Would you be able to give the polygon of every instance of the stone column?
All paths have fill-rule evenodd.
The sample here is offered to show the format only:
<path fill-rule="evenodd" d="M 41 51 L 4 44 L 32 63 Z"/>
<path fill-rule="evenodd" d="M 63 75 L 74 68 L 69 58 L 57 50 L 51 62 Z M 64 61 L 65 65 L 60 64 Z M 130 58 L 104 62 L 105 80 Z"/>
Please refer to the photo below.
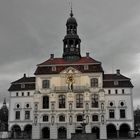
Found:
<path fill-rule="evenodd" d="M 106 125 L 104 124 L 100 124 L 100 139 L 107 139 L 107 134 Z"/>
<path fill-rule="evenodd" d="M 39 124 L 34 125 L 33 123 L 32 130 L 32 139 L 40 139 L 40 132 L 41 132 L 40 128 L 40 124 Z"/>
<path fill-rule="evenodd" d="M 57 126 L 58 125 L 54 124 L 50 126 L 50 139 L 57 139 L 58 138 L 57 133 Z"/>
<path fill-rule="evenodd" d="M 68 125 L 67 130 L 67 139 L 71 139 L 71 134 L 74 133 L 75 133 L 75 129 L 74 125 Z"/>

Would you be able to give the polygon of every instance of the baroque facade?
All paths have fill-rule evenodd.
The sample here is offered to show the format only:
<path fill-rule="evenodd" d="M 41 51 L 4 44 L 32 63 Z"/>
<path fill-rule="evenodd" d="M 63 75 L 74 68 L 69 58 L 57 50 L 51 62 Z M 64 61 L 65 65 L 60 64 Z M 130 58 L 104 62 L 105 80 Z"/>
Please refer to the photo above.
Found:
<path fill-rule="evenodd" d="M 101 62 L 98 61 L 90 57 L 89 53 L 86 53 L 86 56 L 81 56 L 81 40 L 77 33 L 77 28 L 78 24 L 71 10 L 70 16 L 67 20 L 66 25 L 66 34 L 63 40 L 63 53 L 62 58 L 55 58 L 54 54 L 51 54 L 49 59 L 40 64 L 38 64 L 35 73 L 35 77 L 27 77 L 26 74 L 21 78 L 16 81 L 12 82 L 9 89 L 10 95 L 9 120 L 9 128 L 10 136 L 16 138 L 20 138 L 20 137 L 36 139 L 43 138 L 50 139 L 65 138 L 70 139 L 72 133 L 82 133 L 82 128 L 81 123 L 86 123 L 85 132 L 88 133 L 95 133 L 98 138 L 103 139 L 115 137 L 133 137 L 134 127 L 133 111 L 132 92 L 133 86 L 130 79 L 120 73 L 120 70 L 116 70 L 116 73 L 112 74 L 105 74 Z"/>

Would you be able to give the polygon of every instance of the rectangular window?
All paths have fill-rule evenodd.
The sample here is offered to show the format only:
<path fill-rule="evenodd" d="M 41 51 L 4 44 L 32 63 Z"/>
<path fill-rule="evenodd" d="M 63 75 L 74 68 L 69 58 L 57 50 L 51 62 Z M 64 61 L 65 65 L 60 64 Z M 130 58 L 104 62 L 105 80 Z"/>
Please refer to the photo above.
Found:
<path fill-rule="evenodd" d="M 16 111 L 15 114 L 15 119 L 18 120 L 20 119 L 20 111 Z"/>
<path fill-rule="evenodd" d="M 124 94 L 124 89 L 122 89 L 122 94 Z"/>
<path fill-rule="evenodd" d="M 18 96 L 18 92 L 17 91 L 16 96 Z"/>
<path fill-rule="evenodd" d="M 43 118 L 43 122 L 48 122 L 49 119 L 47 115 L 44 115 Z"/>
<path fill-rule="evenodd" d="M 126 117 L 125 110 L 126 109 L 120 109 L 120 118 L 125 118 Z"/>
<path fill-rule="evenodd" d="M 97 78 L 93 78 L 90 80 L 91 86 L 92 87 L 98 87 L 98 79 Z"/>
<path fill-rule="evenodd" d="M 108 90 L 108 94 L 111 94 L 111 90 Z"/>
<path fill-rule="evenodd" d="M 50 88 L 50 81 L 48 80 L 43 80 L 42 84 L 42 88 Z"/>
<path fill-rule="evenodd" d="M 115 93 L 118 94 L 118 90 L 116 88 Z"/>
<path fill-rule="evenodd" d="M 27 92 L 27 96 L 30 96 L 30 92 Z"/>
<path fill-rule="evenodd" d="M 22 96 L 24 96 L 24 92 L 22 92 Z"/>
<path fill-rule="evenodd" d="M 29 121 L 30 117 L 30 111 L 25 111 L 25 119 L 27 120 L 28 119 Z"/>
<path fill-rule="evenodd" d="M 114 109 L 110 109 L 109 112 L 109 118 L 115 118 L 115 114 Z"/>

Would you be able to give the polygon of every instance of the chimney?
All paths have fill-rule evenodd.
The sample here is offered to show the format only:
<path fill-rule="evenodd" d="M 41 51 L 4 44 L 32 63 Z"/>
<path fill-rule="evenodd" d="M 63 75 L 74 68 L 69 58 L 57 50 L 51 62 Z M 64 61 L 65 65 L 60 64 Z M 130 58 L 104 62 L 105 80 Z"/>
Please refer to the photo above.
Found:
<path fill-rule="evenodd" d="M 53 59 L 54 58 L 54 54 L 50 54 L 50 58 Z"/>
<path fill-rule="evenodd" d="M 117 69 L 116 72 L 117 75 L 120 75 L 120 69 Z"/>
<path fill-rule="evenodd" d="M 23 76 L 25 79 L 26 75 L 25 72 Z"/>
<path fill-rule="evenodd" d="M 89 57 L 89 52 L 87 52 L 86 55 L 86 57 Z"/>

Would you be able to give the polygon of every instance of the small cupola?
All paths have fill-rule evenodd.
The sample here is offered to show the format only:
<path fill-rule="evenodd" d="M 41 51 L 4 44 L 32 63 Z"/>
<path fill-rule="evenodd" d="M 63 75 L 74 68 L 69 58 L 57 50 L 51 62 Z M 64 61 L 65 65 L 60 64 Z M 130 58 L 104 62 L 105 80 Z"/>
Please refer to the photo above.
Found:
<path fill-rule="evenodd" d="M 76 19 L 74 17 L 72 9 L 71 8 L 70 16 L 67 20 L 66 25 L 66 34 L 63 40 L 63 58 L 67 61 L 76 61 L 80 59 L 81 57 L 80 50 L 80 46 L 81 40 L 78 35 L 77 32 L 77 27 L 78 25 Z"/>

